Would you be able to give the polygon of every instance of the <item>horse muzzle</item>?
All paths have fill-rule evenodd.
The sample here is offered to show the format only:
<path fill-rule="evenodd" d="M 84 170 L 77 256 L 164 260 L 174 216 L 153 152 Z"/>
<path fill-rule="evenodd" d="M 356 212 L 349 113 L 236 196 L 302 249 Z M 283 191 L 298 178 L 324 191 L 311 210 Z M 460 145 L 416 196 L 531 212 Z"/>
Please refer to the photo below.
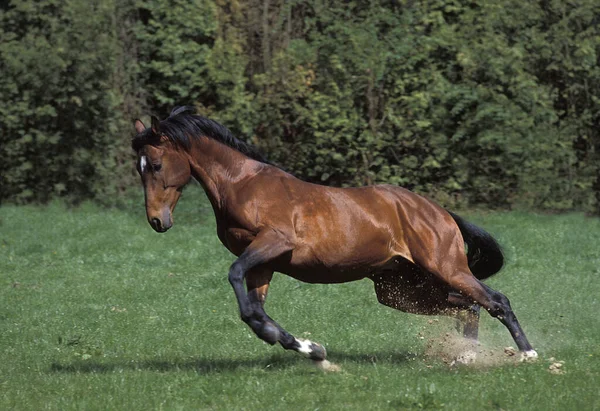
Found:
<path fill-rule="evenodd" d="M 149 217 L 148 219 L 149 223 L 153 229 L 157 232 L 162 233 L 166 232 L 168 229 L 172 227 L 173 223 L 170 213 L 168 211 L 161 214 L 164 214 L 159 217 Z"/>

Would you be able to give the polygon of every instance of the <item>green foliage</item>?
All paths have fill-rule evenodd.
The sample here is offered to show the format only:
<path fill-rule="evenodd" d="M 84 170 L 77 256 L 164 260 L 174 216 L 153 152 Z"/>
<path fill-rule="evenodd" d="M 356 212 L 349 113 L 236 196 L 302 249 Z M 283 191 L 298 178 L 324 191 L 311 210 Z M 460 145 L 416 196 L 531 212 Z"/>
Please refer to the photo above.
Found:
<path fill-rule="evenodd" d="M 116 203 L 134 183 L 128 140 L 133 118 L 153 113 L 165 117 L 174 105 L 195 105 L 201 113 L 224 123 L 239 137 L 259 146 L 270 158 L 303 179 L 333 185 L 396 183 L 430 196 L 447 205 L 476 205 L 564 210 L 600 211 L 600 24 L 600 5 L 594 0 L 532 2 L 476 0 L 342 2 L 330 0 L 194 0 L 142 0 L 85 2 L 81 0 L 13 1 L 0 7 L 0 109 L 1 201 L 42 202 L 56 196 Z"/>
<path fill-rule="evenodd" d="M 118 111 L 121 96 L 115 86 L 115 61 L 121 50 L 114 32 L 117 24 L 114 18 L 115 3 L 109 1 L 91 4 L 83 1 L 64 2 L 47 0 L 12 2 L 0 15 L 1 38 L 0 47 L 1 76 L 0 81 L 0 154 L 4 160 L 0 166 L 2 192 L 0 200 L 10 199 L 16 202 L 46 201 L 54 195 L 66 195 L 75 200 L 116 194 L 117 186 L 108 191 L 103 183 L 128 169 L 118 164 L 125 140 L 117 138 L 123 129 L 122 112 Z"/>
<path fill-rule="evenodd" d="M 536 51 L 542 45 L 553 47 L 546 34 L 549 23 L 546 9 L 540 6 L 507 1 L 502 3 L 481 1 L 467 5 L 453 1 L 404 4 L 402 8 L 384 3 L 358 3 L 314 2 L 312 12 L 298 11 L 304 22 L 300 36 L 278 51 L 269 71 L 253 78 L 261 85 L 259 104 L 266 116 L 260 129 L 271 150 L 290 169 L 304 178 L 329 184 L 345 185 L 387 182 L 403 185 L 434 197 L 446 204 L 485 204 L 489 206 L 520 206 L 550 209 L 591 209 L 592 162 L 578 161 L 574 127 L 563 122 L 554 84 L 541 82 L 537 70 L 544 65 Z M 588 43 L 587 50 L 598 49 L 598 31 L 588 28 L 597 37 Z M 599 138 L 592 124 L 587 123 L 585 129 L 596 142 Z M 589 3 L 578 6 L 592 12 L 593 5 Z"/>
<path fill-rule="evenodd" d="M 153 110 L 165 115 L 169 113 L 171 108 L 183 101 L 188 102 L 202 101 L 206 96 L 210 82 L 206 81 L 207 63 L 215 42 L 216 20 L 216 8 L 212 0 L 196 0 L 192 1 L 182 0 L 169 1 L 153 0 L 141 0 L 136 4 L 141 17 L 135 31 L 139 45 L 140 79 L 147 96 L 146 101 Z"/>

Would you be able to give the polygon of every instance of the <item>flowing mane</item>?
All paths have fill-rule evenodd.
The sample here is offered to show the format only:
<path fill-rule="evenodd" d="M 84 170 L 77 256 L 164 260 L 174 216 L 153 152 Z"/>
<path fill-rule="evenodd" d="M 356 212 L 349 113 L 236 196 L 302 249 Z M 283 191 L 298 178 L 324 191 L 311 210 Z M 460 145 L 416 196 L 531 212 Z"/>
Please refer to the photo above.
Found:
<path fill-rule="evenodd" d="M 267 164 L 271 164 L 256 148 L 236 138 L 232 134 L 226 127 L 215 121 L 199 115 L 194 114 L 194 107 L 183 106 L 174 108 L 169 117 L 164 120 L 160 121 L 160 126 L 161 134 L 165 136 L 176 146 L 185 150 L 189 150 L 193 140 L 205 136 L 220 142 L 236 150 L 253 159 Z M 160 140 L 160 136 L 156 136 L 149 127 L 143 132 L 136 135 L 132 141 L 132 148 L 136 151 L 146 144 L 158 144 Z"/>

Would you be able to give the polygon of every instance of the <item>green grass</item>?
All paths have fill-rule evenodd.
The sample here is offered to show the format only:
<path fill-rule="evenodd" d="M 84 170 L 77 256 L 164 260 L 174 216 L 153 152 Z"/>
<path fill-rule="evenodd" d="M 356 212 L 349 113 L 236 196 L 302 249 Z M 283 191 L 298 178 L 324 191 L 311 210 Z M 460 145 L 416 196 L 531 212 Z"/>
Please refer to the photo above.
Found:
<path fill-rule="evenodd" d="M 502 273 L 487 283 L 508 295 L 524 328 L 541 357 L 537 363 L 464 368 L 450 367 L 438 358 L 425 355 L 425 341 L 452 329 L 453 322 L 445 317 L 429 325 L 431 318 L 406 314 L 378 305 L 369 280 L 339 285 L 308 285 L 279 274 L 273 280 L 266 311 L 291 333 L 323 343 L 329 351 L 329 359 L 343 367 L 340 373 L 323 373 L 295 353 L 263 344 L 239 319 L 235 299 L 226 277 L 233 258 L 218 241 L 211 209 L 196 186 L 187 192 L 175 215 L 175 226 L 167 234 L 155 234 L 146 222 L 141 201 L 127 210 L 109 211 L 88 205 L 69 210 L 56 203 L 47 207 L 1 207 L 0 216 L 0 409 L 26 410 L 113 409 L 422 409 L 587 410 L 600 409 L 600 221 L 579 215 L 554 216 L 520 213 L 473 213 L 466 216 L 495 234 L 504 246 L 509 262 Z M 498 351 L 514 343 L 501 323 L 484 314 L 480 336 L 485 347 Z M 550 356 L 565 362 L 563 376 L 548 373 Z"/>

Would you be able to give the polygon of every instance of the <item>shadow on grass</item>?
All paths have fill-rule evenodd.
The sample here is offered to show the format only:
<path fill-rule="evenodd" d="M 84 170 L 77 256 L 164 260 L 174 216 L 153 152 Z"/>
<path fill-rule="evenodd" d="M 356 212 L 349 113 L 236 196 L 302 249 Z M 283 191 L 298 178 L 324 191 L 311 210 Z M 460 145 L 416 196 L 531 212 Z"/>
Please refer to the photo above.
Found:
<path fill-rule="evenodd" d="M 287 353 L 274 355 L 268 358 L 248 359 L 203 359 L 203 358 L 184 360 L 175 359 L 171 360 L 151 360 L 114 363 L 107 363 L 90 360 L 81 360 L 67 364 L 53 362 L 50 367 L 50 372 L 61 373 L 111 373 L 116 371 L 127 370 L 163 372 L 194 371 L 200 374 L 223 373 L 239 371 L 241 369 L 249 369 L 256 368 L 272 370 L 282 370 L 303 363 L 308 363 L 308 360 L 294 353 Z M 351 354 L 340 352 L 330 351 L 328 357 L 331 361 L 360 364 L 385 363 L 395 365 L 404 364 L 419 357 L 415 353 L 392 352 L 384 352 L 364 354 Z"/>
<path fill-rule="evenodd" d="M 292 357 L 286 358 L 279 356 L 273 356 L 266 359 L 206 359 L 202 358 L 185 360 L 176 359 L 170 360 L 152 360 L 112 363 L 96 362 L 92 360 L 78 361 L 67 364 L 53 363 L 50 368 L 50 372 L 67 373 L 109 373 L 122 370 L 137 370 L 160 372 L 194 371 L 200 374 L 220 373 L 233 372 L 242 369 L 258 368 L 269 369 L 283 369 L 301 362 L 304 358 Z"/>

